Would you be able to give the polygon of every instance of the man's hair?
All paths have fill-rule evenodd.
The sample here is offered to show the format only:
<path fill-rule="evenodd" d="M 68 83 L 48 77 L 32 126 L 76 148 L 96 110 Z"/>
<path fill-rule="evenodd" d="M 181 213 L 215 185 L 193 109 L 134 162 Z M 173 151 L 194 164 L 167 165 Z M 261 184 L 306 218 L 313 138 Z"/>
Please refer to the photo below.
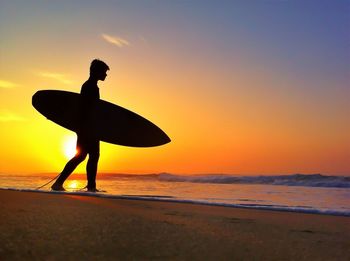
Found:
<path fill-rule="evenodd" d="M 90 75 L 93 74 L 103 71 L 106 71 L 110 69 L 108 65 L 102 61 L 98 59 L 94 59 L 91 63 L 90 68 Z"/>

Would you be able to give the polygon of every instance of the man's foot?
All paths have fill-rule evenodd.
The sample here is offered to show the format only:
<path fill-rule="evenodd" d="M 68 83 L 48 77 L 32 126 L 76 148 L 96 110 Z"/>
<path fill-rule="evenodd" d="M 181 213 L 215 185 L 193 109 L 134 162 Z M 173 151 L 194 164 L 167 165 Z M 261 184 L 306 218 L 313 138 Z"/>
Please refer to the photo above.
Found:
<path fill-rule="evenodd" d="M 62 185 L 58 184 L 53 184 L 51 187 L 52 190 L 55 191 L 66 191 Z"/>
<path fill-rule="evenodd" d="M 102 191 L 95 188 L 87 188 L 87 191 L 90 192 L 102 192 Z"/>

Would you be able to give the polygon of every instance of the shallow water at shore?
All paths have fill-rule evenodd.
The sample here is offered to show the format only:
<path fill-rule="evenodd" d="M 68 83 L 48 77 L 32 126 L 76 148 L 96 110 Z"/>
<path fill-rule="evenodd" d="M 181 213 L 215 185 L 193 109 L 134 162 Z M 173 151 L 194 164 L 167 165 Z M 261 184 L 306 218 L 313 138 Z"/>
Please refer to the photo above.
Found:
<path fill-rule="evenodd" d="M 240 207 L 290 211 L 310 213 L 319 213 L 350 216 L 350 190 L 345 182 L 343 187 L 280 185 L 274 185 L 270 183 L 265 184 L 243 183 L 222 183 L 224 174 L 220 176 L 219 182 L 213 182 L 213 180 L 218 180 L 218 175 L 194 176 L 189 177 L 176 175 L 166 174 L 137 175 L 121 174 L 117 175 L 111 174 L 102 174 L 98 176 L 98 188 L 105 190 L 105 193 L 100 193 L 96 196 L 111 197 L 121 197 L 144 198 L 155 200 L 183 202 L 192 202 L 213 205 L 222 205 L 234 207 Z M 0 188 L 7 188 L 23 190 L 32 190 L 44 184 L 56 176 L 52 174 L 38 174 L 30 175 L 18 174 L 14 175 L 0 174 Z M 82 188 L 86 186 L 86 180 L 85 175 L 73 174 L 65 184 L 65 188 L 71 192 L 83 192 Z M 50 185 L 46 185 L 41 191 L 50 191 Z M 278 176 L 269 176 L 272 177 L 277 177 L 277 180 L 286 180 L 286 176 L 281 178 Z M 263 178 L 255 177 L 259 182 Z M 302 179 L 298 175 L 297 179 Z M 265 177 L 264 180 L 270 180 Z"/>

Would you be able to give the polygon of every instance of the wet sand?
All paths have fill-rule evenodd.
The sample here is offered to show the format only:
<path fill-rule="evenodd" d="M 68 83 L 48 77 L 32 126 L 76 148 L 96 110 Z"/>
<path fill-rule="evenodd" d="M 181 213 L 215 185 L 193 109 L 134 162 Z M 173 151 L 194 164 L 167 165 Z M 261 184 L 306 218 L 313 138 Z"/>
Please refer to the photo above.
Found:
<path fill-rule="evenodd" d="M 135 200 L 99 198 L 88 196 L 27 192 L 0 190 L 0 230 L 0 260 L 28 259 L 45 260 L 114 260 L 118 259 L 131 260 L 235 260 L 350 260 L 350 218 L 337 216 L 233 208 L 190 204 Z"/>

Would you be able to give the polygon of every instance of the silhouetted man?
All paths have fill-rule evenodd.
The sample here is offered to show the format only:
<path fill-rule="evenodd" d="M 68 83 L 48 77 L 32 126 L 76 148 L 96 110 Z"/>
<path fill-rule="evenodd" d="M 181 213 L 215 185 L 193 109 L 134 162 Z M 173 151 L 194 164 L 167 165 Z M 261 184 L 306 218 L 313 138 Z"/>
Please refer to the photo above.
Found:
<path fill-rule="evenodd" d="M 86 170 L 87 174 L 87 190 L 93 192 L 99 191 L 96 188 L 96 177 L 100 146 L 99 143 L 99 139 L 95 135 L 93 126 L 89 126 L 89 120 L 100 97 L 97 83 L 99 80 L 104 81 L 107 75 L 109 68 L 107 64 L 102 61 L 96 59 L 92 61 L 90 68 L 90 77 L 82 86 L 81 90 L 82 102 L 80 108 L 77 135 L 77 146 L 76 144 L 77 151 L 76 155 L 66 164 L 63 170 L 58 178 L 51 188 L 53 190 L 60 191 L 64 191 L 63 183 L 80 163 L 85 160 L 86 156 L 89 154 Z"/>

